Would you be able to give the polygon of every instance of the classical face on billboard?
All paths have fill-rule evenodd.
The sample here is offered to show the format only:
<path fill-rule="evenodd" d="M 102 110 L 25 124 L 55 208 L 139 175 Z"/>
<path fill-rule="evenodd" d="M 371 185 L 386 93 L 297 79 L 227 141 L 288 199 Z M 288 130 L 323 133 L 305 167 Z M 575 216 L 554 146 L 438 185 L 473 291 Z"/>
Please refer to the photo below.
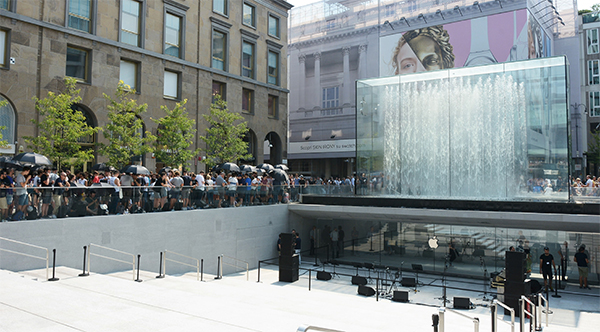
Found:
<path fill-rule="evenodd" d="M 453 68 L 455 57 L 453 53 L 453 48 L 449 41 L 449 33 L 441 25 L 408 31 L 400 38 L 392 56 L 392 64 L 396 75 L 442 69 Z"/>
<path fill-rule="evenodd" d="M 543 36 L 541 28 L 539 24 L 533 17 L 529 17 L 528 24 L 528 59 L 538 58 L 543 56 Z"/>

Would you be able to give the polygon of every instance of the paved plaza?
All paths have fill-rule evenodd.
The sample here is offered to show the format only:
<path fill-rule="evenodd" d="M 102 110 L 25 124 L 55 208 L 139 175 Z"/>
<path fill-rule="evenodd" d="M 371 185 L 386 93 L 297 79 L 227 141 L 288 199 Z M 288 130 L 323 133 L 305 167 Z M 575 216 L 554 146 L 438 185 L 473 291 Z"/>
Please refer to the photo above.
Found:
<path fill-rule="evenodd" d="M 261 268 L 261 283 L 257 282 L 258 270 L 230 274 L 217 281 L 213 275 L 204 274 L 204 281 L 197 281 L 195 272 L 156 280 L 156 272 L 140 271 L 141 283 L 134 282 L 132 270 L 110 274 L 92 274 L 87 277 L 78 277 L 80 270 L 57 266 L 57 276 L 61 280 L 54 282 L 45 281 L 45 270 L 13 272 L 0 269 L 0 331 L 243 331 L 294 332 L 303 324 L 340 331 L 432 331 L 431 315 L 437 313 L 442 301 L 438 299 L 442 293 L 440 276 L 419 275 L 420 287 L 410 291 L 410 303 L 397 303 L 384 298 L 364 297 L 356 294 L 357 287 L 352 285 L 348 277 L 335 277 L 329 281 L 317 281 L 313 270 L 310 290 L 307 270 L 301 271 L 300 280 L 294 283 L 279 282 L 277 267 L 272 265 Z M 597 286 L 589 290 L 581 290 L 576 286 L 568 285 L 560 299 L 550 298 L 549 326 L 543 331 L 595 331 L 600 323 L 600 294 Z M 447 289 L 447 297 L 462 296 L 470 297 L 476 308 L 459 312 L 480 319 L 480 331 L 491 331 L 489 302 L 482 299 L 483 288 L 481 281 L 453 278 L 449 278 L 447 286 L 466 290 Z M 446 331 L 473 331 L 473 325 L 468 319 L 452 313 L 446 313 Z M 499 331 L 511 331 L 508 325 L 500 324 Z M 303 268 L 313 268 L 311 264 L 304 262 Z M 399 286 L 397 290 L 409 290 Z"/>

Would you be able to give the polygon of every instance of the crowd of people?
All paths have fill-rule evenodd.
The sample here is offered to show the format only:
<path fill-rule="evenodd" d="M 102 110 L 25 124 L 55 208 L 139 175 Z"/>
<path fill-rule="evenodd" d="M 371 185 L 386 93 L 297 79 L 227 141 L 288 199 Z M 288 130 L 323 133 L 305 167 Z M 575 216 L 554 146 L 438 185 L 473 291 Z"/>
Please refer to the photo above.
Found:
<path fill-rule="evenodd" d="M 290 183 L 276 179 L 267 174 L 261 175 L 256 173 L 239 174 L 220 172 L 198 173 L 175 170 L 147 174 L 121 173 L 117 171 L 100 171 L 71 173 L 69 170 L 43 169 L 33 171 L 27 166 L 21 172 L 11 169 L 0 170 L 0 216 L 2 221 L 13 220 L 113 214 L 121 214 L 194 209 L 201 208 L 215 208 L 286 203 L 290 200 Z"/>

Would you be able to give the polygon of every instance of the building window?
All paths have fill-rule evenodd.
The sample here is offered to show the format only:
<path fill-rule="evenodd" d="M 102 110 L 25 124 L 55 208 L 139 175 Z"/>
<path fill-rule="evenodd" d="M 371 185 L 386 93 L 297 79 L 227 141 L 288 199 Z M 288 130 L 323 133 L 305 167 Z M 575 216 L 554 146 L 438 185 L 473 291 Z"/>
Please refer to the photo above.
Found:
<path fill-rule="evenodd" d="M 11 10 L 10 1 L 11 0 L 0 0 L 0 9 Z"/>
<path fill-rule="evenodd" d="M 271 15 L 269 15 L 268 20 L 268 34 L 271 36 L 278 38 L 280 37 L 280 33 L 279 18 L 275 16 Z"/>
<path fill-rule="evenodd" d="M 222 100 L 226 101 L 226 84 L 217 81 L 213 81 L 212 86 L 212 102 L 214 103 L 216 99 L 215 100 L 216 95 L 220 95 Z"/>
<path fill-rule="evenodd" d="M 164 53 L 176 57 L 180 57 L 181 54 L 180 49 L 180 44 L 182 39 L 181 32 L 181 17 L 174 15 L 170 13 L 166 13 L 165 20 L 165 49 Z"/>
<path fill-rule="evenodd" d="M 6 102 L 5 106 L 0 107 L 0 126 L 5 128 L 0 131 L 3 139 L 7 141 L 9 144 L 13 144 L 15 141 L 15 112 L 11 104 L 7 99 L 0 95 L 0 105 L 2 102 Z"/>
<path fill-rule="evenodd" d="M 588 62 L 588 83 L 589 85 L 593 85 L 600 84 L 600 79 L 599 64 L 600 60 L 591 60 L 589 61 Z"/>
<path fill-rule="evenodd" d="M 174 72 L 165 70 L 164 75 L 164 98 L 175 99 L 180 99 L 180 77 L 179 73 Z"/>
<path fill-rule="evenodd" d="M 139 83 L 138 85 L 139 80 L 138 73 L 139 73 L 138 68 L 139 64 L 135 62 L 125 60 L 121 60 L 120 65 L 120 80 L 129 86 L 133 90 L 139 92 Z"/>
<path fill-rule="evenodd" d="M 393 16 L 395 13 L 395 9 L 393 4 L 389 4 L 391 5 L 386 5 L 385 10 L 385 16 Z"/>
<path fill-rule="evenodd" d="M 84 82 L 88 82 L 89 74 L 89 65 L 90 61 L 89 57 L 89 52 L 85 50 L 77 48 L 71 47 L 67 47 L 67 55 L 66 72 L 66 76 L 73 77 L 78 79 Z"/>
<path fill-rule="evenodd" d="M 142 3 L 132 0 L 124 0 L 120 3 L 122 4 L 121 23 L 121 42 L 140 47 L 142 38 L 141 37 L 142 26 L 141 21 Z"/>
<path fill-rule="evenodd" d="M 278 97 L 276 96 L 269 95 L 268 98 L 268 116 L 271 117 L 277 118 L 278 116 Z"/>
<path fill-rule="evenodd" d="M 587 30 L 587 50 L 588 54 L 595 54 L 599 53 L 599 52 L 598 29 L 589 29 L 591 30 Z"/>
<path fill-rule="evenodd" d="M 83 31 L 90 33 L 92 24 L 91 20 L 92 16 L 92 0 L 69 0 L 68 15 L 68 26 L 71 28 Z"/>
<path fill-rule="evenodd" d="M 277 85 L 279 84 L 279 54 L 275 52 L 271 51 L 268 51 L 268 78 L 267 82 L 270 84 Z"/>
<path fill-rule="evenodd" d="M 339 107 L 339 86 L 335 86 L 337 87 L 323 88 L 322 91 L 322 108 L 334 108 Z"/>
<path fill-rule="evenodd" d="M 326 20 L 326 24 L 325 29 L 327 29 L 327 30 L 335 28 L 335 21 L 336 23 L 335 17 L 334 19 L 330 19 Z"/>
<path fill-rule="evenodd" d="M 242 111 L 248 113 L 254 113 L 254 91 L 252 90 L 247 89 L 243 89 L 242 94 Z"/>
<path fill-rule="evenodd" d="M 242 76 L 250 78 L 254 78 L 254 61 L 255 45 L 249 42 L 243 41 L 242 44 Z"/>
<path fill-rule="evenodd" d="M 592 116 L 600 116 L 600 92 L 590 92 L 590 101 L 589 106 L 590 104 L 590 110 L 589 115 Z"/>
<path fill-rule="evenodd" d="M 8 36 L 8 32 L 5 30 L 0 30 L 0 68 L 8 68 L 8 63 L 9 53 L 8 40 L 9 40 Z"/>
<path fill-rule="evenodd" d="M 250 26 L 254 28 L 256 27 L 255 18 L 255 7 L 247 3 L 243 3 L 243 24 Z"/>
<path fill-rule="evenodd" d="M 213 0 L 213 11 L 215 12 L 223 15 L 226 16 L 228 15 L 228 0 Z"/>
<path fill-rule="evenodd" d="M 226 71 L 227 66 L 227 57 L 226 59 L 227 51 L 227 34 L 217 30 L 213 29 L 212 38 L 212 68 Z"/>

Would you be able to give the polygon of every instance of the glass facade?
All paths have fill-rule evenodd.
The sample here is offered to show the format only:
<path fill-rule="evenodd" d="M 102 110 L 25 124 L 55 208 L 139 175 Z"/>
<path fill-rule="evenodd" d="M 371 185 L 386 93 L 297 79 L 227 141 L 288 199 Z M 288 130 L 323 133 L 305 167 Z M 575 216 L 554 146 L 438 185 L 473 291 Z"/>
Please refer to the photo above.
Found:
<path fill-rule="evenodd" d="M 181 18 L 177 16 L 167 13 L 165 19 L 166 19 L 165 26 L 165 54 L 170 55 L 176 57 L 180 57 L 180 46 L 181 38 Z"/>
<path fill-rule="evenodd" d="M 558 268 L 561 263 L 561 254 L 567 267 L 566 274 L 570 280 L 578 280 L 577 264 L 572 259 L 582 243 L 586 248 L 590 263 L 589 280 L 597 280 L 600 252 L 600 234 L 493 227 L 481 227 L 468 225 L 427 224 L 423 223 L 398 221 L 397 222 L 336 220 L 326 219 L 314 219 L 306 224 L 310 230 L 315 226 L 315 253 L 320 261 L 335 259 L 345 264 L 370 263 L 391 268 L 402 268 L 408 277 L 413 277 L 413 264 L 422 266 L 425 272 L 442 273 L 448 264 L 446 274 L 483 278 L 485 269 L 488 277 L 492 273 L 501 271 L 505 266 L 505 252 L 514 247 L 516 251 L 529 251 L 528 268 L 532 277 L 541 280 L 539 264 L 544 247 L 548 246 Z M 336 229 L 341 240 L 340 227 L 344 234 L 343 242 L 336 244 L 329 241 L 331 232 Z M 308 245 L 303 247 L 303 260 L 310 261 L 309 249 Z M 307 238 L 308 229 L 301 235 Z M 560 272 L 566 272 L 563 267 Z"/>
<path fill-rule="evenodd" d="M 80 30 L 87 32 L 90 32 L 91 12 L 92 5 L 90 0 L 69 0 L 69 11 L 68 26 L 75 29 Z"/>
<path fill-rule="evenodd" d="M 121 41 L 128 44 L 135 46 L 140 46 L 140 21 L 141 3 L 137 1 L 131 0 L 124 0 L 122 4 Z"/>
<path fill-rule="evenodd" d="M 569 200 L 568 178 L 569 174 L 568 64 L 565 57 L 554 57 L 467 68 L 461 68 L 357 81 L 356 86 L 357 124 L 357 174 L 365 179 L 357 188 L 357 194 L 370 195 L 377 194 L 404 197 L 416 197 L 436 199 L 453 198 L 484 200 L 520 200 L 537 199 L 563 201 Z"/>

